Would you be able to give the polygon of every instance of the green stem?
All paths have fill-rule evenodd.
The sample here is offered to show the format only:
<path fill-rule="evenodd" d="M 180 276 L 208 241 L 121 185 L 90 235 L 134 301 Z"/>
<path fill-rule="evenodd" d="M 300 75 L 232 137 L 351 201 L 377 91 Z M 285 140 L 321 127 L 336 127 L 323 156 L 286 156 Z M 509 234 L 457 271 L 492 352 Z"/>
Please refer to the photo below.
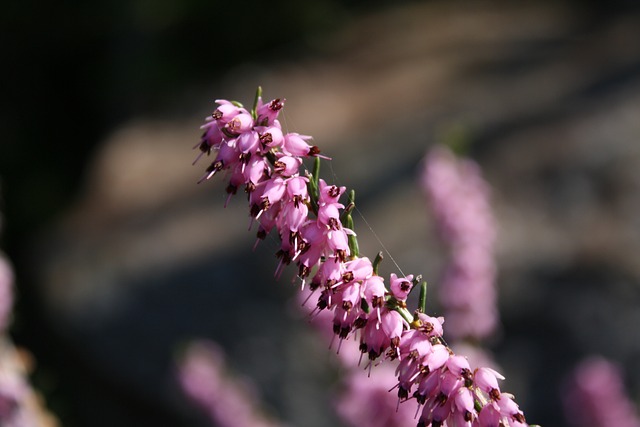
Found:
<path fill-rule="evenodd" d="M 379 265 L 383 259 L 383 253 L 381 252 L 379 252 L 376 256 L 373 263 L 373 271 L 375 275 L 378 275 Z"/>
<path fill-rule="evenodd" d="M 313 181 L 315 186 L 317 192 L 319 179 L 320 169 L 320 165 L 321 165 L 319 157 L 315 157 L 314 160 L 312 172 Z M 317 193 L 316 196 L 320 196 Z"/>
<path fill-rule="evenodd" d="M 354 229 L 354 224 L 353 219 L 351 213 L 355 206 L 355 190 L 350 190 L 348 197 L 348 204 L 343 212 L 341 220 L 343 227 L 347 228 L 353 231 Z M 359 256 L 359 248 L 356 236 L 349 234 L 348 237 L 348 243 L 352 258 Z"/>
<path fill-rule="evenodd" d="M 308 191 L 310 199 L 310 203 L 312 211 L 317 217 L 318 213 L 319 204 L 318 206 L 319 196 L 319 189 L 318 185 L 320 169 L 320 158 L 316 157 L 314 160 L 314 162 L 311 175 L 307 171 L 307 177 L 309 180 L 307 184 Z"/>
<path fill-rule="evenodd" d="M 262 93 L 262 89 L 259 85 L 256 90 L 255 96 L 251 113 L 252 118 L 255 120 L 257 119 L 257 109 L 258 101 L 261 97 Z"/>
<path fill-rule="evenodd" d="M 397 312 L 411 325 L 414 320 L 412 314 L 408 311 L 404 302 L 398 301 L 395 297 L 391 296 L 386 300 L 386 307 L 393 310 Z"/>
<path fill-rule="evenodd" d="M 351 233 L 348 237 L 348 243 L 351 254 L 351 257 L 359 257 L 359 247 L 356 236 Z M 353 219 L 350 213 L 347 217 L 346 227 L 353 230 L 354 226 Z"/>
<path fill-rule="evenodd" d="M 419 303 L 418 310 L 419 308 L 420 312 L 425 313 L 426 311 L 426 306 L 427 286 L 427 282 L 423 281 L 420 286 Z"/>
<path fill-rule="evenodd" d="M 413 317 L 409 311 L 405 308 L 399 307 L 395 307 L 394 310 L 400 314 L 403 318 L 405 320 L 410 324 L 413 322 Z"/>

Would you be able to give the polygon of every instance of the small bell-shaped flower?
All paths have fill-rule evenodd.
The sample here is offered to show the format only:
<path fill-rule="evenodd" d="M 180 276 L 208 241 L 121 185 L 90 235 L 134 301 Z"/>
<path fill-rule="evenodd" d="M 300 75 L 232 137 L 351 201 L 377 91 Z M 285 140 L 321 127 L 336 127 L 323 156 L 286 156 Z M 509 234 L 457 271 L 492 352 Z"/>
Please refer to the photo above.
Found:
<path fill-rule="evenodd" d="M 404 278 L 398 278 L 395 273 L 391 273 L 390 278 L 390 285 L 391 291 L 393 295 L 397 300 L 402 301 L 406 301 L 407 297 L 413 286 L 413 275 L 409 275 Z"/>
<path fill-rule="evenodd" d="M 257 116 L 257 123 L 262 126 L 267 126 L 273 124 L 284 105 L 286 99 L 281 99 L 277 98 L 270 101 L 265 104 L 260 96 L 259 96 L 256 110 Z"/>

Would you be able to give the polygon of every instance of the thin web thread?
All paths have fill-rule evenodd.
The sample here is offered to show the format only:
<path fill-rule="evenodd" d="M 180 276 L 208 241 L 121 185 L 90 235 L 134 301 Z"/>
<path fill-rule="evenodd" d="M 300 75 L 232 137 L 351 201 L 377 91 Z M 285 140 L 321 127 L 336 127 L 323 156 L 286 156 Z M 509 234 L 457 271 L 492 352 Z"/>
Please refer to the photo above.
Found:
<path fill-rule="evenodd" d="M 378 235 L 371 226 L 355 203 L 354 210 L 374 237 L 381 247 L 383 251 L 389 258 L 392 262 L 398 271 L 402 276 L 406 277 L 405 273 L 404 273 L 399 265 L 389 251 Z M 330 173 L 335 184 L 340 185 L 341 181 L 336 174 L 332 164 L 332 160 L 330 159 L 325 162 L 329 164 Z M 281 111 L 281 115 L 283 122 L 283 126 L 288 133 L 287 115 L 285 111 Z M 305 173 L 310 175 L 311 173 L 305 166 Z M 289 121 L 293 121 L 289 116 Z"/>
<path fill-rule="evenodd" d="M 389 258 L 402 276 L 406 276 L 399 265 L 389 251 L 378 235 L 371 226 L 355 203 L 354 210 L 362 220 L 368 229 L 375 238 L 382 248 L 384 253 L 389 256 Z M 330 160 L 328 161 L 330 172 L 336 185 L 340 185 L 341 183 L 338 177 L 333 168 L 332 161 Z"/>

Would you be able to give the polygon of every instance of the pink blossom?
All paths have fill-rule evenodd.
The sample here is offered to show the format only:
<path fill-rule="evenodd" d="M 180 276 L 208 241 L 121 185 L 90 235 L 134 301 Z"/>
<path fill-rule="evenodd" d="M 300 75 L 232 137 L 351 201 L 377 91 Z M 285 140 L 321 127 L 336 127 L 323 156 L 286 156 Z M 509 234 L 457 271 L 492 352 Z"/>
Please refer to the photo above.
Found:
<path fill-rule="evenodd" d="M 12 310 L 13 300 L 13 271 L 5 257 L 0 252 L 0 333 L 5 332 L 9 324 L 10 316 Z"/>
<path fill-rule="evenodd" d="M 276 120 L 273 126 L 256 128 L 258 132 L 260 141 L 264 150 L 281 147 L 284 142 L 284 136 L 281 129 L 278 121 Z"/>
<path fill-rule="evenodd" d="M 362 257 L 360 258 L 356 258 L 350 261 L 346 262 L 344 267 L 345 271 L 344 276 L 343 274 L 344 281 L 363 281 L 369 279 L 373 273 L 373 269 L 371 261 L 366 257 Z"/>
<path fill-rule="evenodd" d="M 261 125 L 266 126 L 273 124 L 284 105 L 286 99 L 281 99 L 277 98 L 268 102 L 269 103 L 263 103 L 262 99 L 263 98 L 259 97 L 256 111 L 257 113 L 257 123 Z"/>
<path fill-rule="evenodd" d="M 399 345 L 401 336 L 404 328 L 404 323 L 402 318 L 397 312 L 386 309 L 380 310 L 380 319 L 375 316 L 370 316 L 364 329 L 361 336 L 361 351 L 368 354 L 370 359 L 374 360 L 380 356 L 385 350 L 391 346 L 395 348 Z"/>
<path fill-rule="evenodd" d="M 341 228 L 340 217 L 340 209 L 344 208 L 343 204 L 335 203 L 328 204 L 323 204 L 319 206 L 318 213 L 318 221 L 322 224 L 333 230 L 338 230 Z"/>
<path fill-rule="evenodd" d="M 348 229 L 344 228 L 341 228 L 337 230 L 329 230 L 326 235 L 327 235 L 327 244 L 330 250 L 335 253 L 337 258 L 343 263 L 349 257 L 351 253 L 348 242 Z"/>
<path fill-rule="evenodd" d="M 219 149 L 220 145 L 223 141 L 223 134 L 212 117 L 208 117 L 205 124 L 200 127 L 204 130 L 200 143 L 193 148 L 199 148 L 201 152 L 196 158 L 193 163 L 194 165 L 204 153 L 210 154 L 212 150 L 216 150 Z"/>
<path fill-rule="evenodd" d="M 276 226 L 280 240 L 278 276 L 287 264 L 296 263 L 302 283 L 314 271 L 307 300 L 319 289 L 312 313 L 321 318 L 331 319 L 334 333 L 341 339 L 338 347 L 353 348 L 359 337 L 361 352 L 369 355 L 368 371 L 379 359 L 385 363 L 397 362 L 395 387 L 399 401 L 415 400 L 422 407 L 418 425 L 444 426 L 527 425 L 512 396 L 500 392 L 497 381 L 501 376 L 491 369 L 483 368 L 472 371 L 466 359 L 456 356 L 443 340 L 443 318 L 430 316 L 418 310 L 411 312 L 407 306 L 407 298 L 412 289 L 414 276 L 399 277 L 392 272 L 387 290 L 381 277 L 374 273 L 371 261 L 357 252 L 355 231 L 342 226 L 342 218 L 351 223 L 350 215 L 338 200 L 347 188 L 330 185 L 313 174 L 301 178 L 302 157 L 318 157 L 319 149 L 307 143 L 311 137 L 293 133 L 284 135 L 280 144 L 281 127 L 276 118 L 282 106 L 278 99 L 267 106 L 259 99 L 257 110 L 251 113 L 225 101 L 218 101 L 219 106 L 207 126 L 218 126 L 222 141 L 203 148 L 218 151 L 215 160 L 207 170 L 209 178 L 219 171 L 228 169 L 230 195 L 243 183 L 249 195 L 250 216 L 259 222 L 258 238 L 262 238 Z M 442 234 L 456 251 L 448 273 L 452 283 L 450 295 L 443 298 L 449 305 L 454 325 L 481 325 L 472 334 L 483 334 L 495 325 L 495 314 L 480 301 L 487 296 L 494 303 L 494 293 L 485 286 L 493 281 L 495 268 L 487 254 L 493 241 L 492 232 L 485 217 L 468 212 L 477 208 L 466 188 L 448 200 L 440 200 L 464 180 L 458 179 L 458 166 L 450 167 L 450 157 L 438 155 L 446 161 L 436 162 L 431 171 L 433 179 L 427 180 L 434 195 L 436 211 L 440 214 Z M 465 174 L 478 178 L 477 167 L 463 166 Z M 486 192 L 477 178 L 474 190 Z M 462 336 L 471 336 L 468 328 L 457 332 Z M 486 200 L 477 202 L 480 210 L 487 207 Z"/>
<path fill-rule="evenodd" d="M 404 278 L 398 278 L 395 273 L 391 273 L 390 285 L 391 291 L 396 299 L 401 301 L 405 301 L 407 297 L 413 286 L 412 279 L 413 281 L 413 275 L 410 275 Z"/>
<path fill-rule="evenodd" d="M 304 242 L 304 248 L 298 258 L 299 268 L 299 276 L 303 278 L 308 276 L 312 268 L 320 262 L 321 257 L 325 255 L 327 247 L 326 238 L 327 240 L 327 232 L 326 228 L 321 226 L 315 221 L 309 221 L 300 228 L 300 234 L 301 238 Z M 318 284 L 320 284 L 321 273 L 320 268 L 314 280 L 318 279 Z M 332 262 L 329 264 L 325 261 L 323 265 L 336 264 Z M 328 280 L 324 278 L 322 281 Z"/>
<path fill-rule="evenodd" d="M 410 405 L 401 405 L 397 407 L 396 399 L 387 391 L 395 385 L 394 368 L 384 363 L 371 371 L 369 376 L 367 371 L 357 370 L 352 370 L 345 379 L 346 388 L 334 402 L 339 415 L 349 426 L 358 427 L 364 426 L 371 427 L 405 427 L 415 425 L 414 415 L 415 411 L 414 407 Z"/>
<path fill-rule="evenodd" d="M 494 247 L 496 236 L 496 225 L 489 203 L 489 187 L 482 177 L 479 167 L 471 160 L 458 158 L 446 147 L 438 146 L 430 151 L 425 159 L 422 180 L 423 188 L 433 212 L 440 236 L 449 247 L 451 251 L 450 261 L 444 272 L 439 290 L 439 295 L 445 310 L 450 337 L 457 339 L 467 338 L 478 339 L 486 338 L 496 330 L 498 319 L 496 305 Z"/>
<path fill-rule="evenodd" d="M 265 162 L 264 158 L 257 156 L 253 156 L 246 165 L 243 169 L 242 178 L 247 187 L 247 192 L 254 191 L 257 185 L 265 179 L 266 174 L 268 170 L 268 166 Z"/>
<path fill-rule="evenodd" d="M 311 136 L 301 135 L 297 133 L 289 133 L 284 136 L 284 143 L 282 148 L 284 153 L 295 156 L 311 156 L 315 155 L 320 152 L 317 147 L 309 145 L 307 142 L 312 138 Z"/>
<path fill-rule="evenodd" d="M 12 307 L 13 298 L 12 294 L 13 278 L 12 270 L 8 262 L 0 252 L 0 333 L 4 334 L 0 338 L 0 426 L 7 427 L 35 427 L 49 425 L 55 425 L 55 420 L 41 405 L 41 401 L 28 382 L 28 374 L 23 357 L 14 346 L 6 332 Z"/>
<path fill-rule="evenodd" d="M 502 375 L 490 368 L 483 367 L 476 370 L 474 374 L 474 383 L 483 391 L 488 394 L 499 392 L 500 389 L 497 380 L 500 379 L 505 379 Z"/>
<path fill-rule="evenodd" d="M 289 177 L 293 176 L 297 174 L 301 165 L 302 165 L 302 160 L 299 158 L 290 156 L 280 155 L 274 165 L 274 171 L 281 176 L 285 177 Z"/>
<path fill-rule="evenodd" d="M 258 408 L 256 394 L 249 380 L 238 378 L 232 379 L 227 373 L 228 369 L 225 362 L 223 352 L 215 343 L 207 341 L 201 341 L 190 344 L 179 364 L 178 379 L 186 395 L 206 413 L 214 424 L 221 427 L 275 427 L 279 424 L 266 418 Z"/>
<path fill-rule="evenodd" d="M 223 131 L 228 135 L 234 136 L 235 135 L 240 135 L 251 130 L 253 125 L 253 120 L 250 114 L 246 110 L 240 109 L 240 112 L 225 124 Z"/>
<path fill-rule="evenodd" d="M 366 300 L 369 304 L 379 312 L 380 308 L 384 306 L 384 298 L 386 291 L 384 284 L 384 279 L 380 276 L 374 275 L 365 280 L 364 284 L 364 288 L 363 292 Z"/>
<path fill-rule="evenodd" d="M 330 204 L 337 203 L 339 198 L 345 191 L 346 187 L 342 186 L 340 187 L 333 185 L 328 185 L 324 179 L 319 179 L 319 204 Z"/>
<path fill-rule="evenodd" d="M 246 113 L 246 110 L 233 104 L 233 103 L 227 100 L 222 100 L 221 99 L 214 101 L 219 105 L 217 109 L 212 113 L 212 118 L 216 120 L 218 126 L 224 127 L 224 126 L 239 114 Z"/>
<path fill-rule="evenodd" d="M 566 418 L 571 425 L 578 427 L 640 427 L 640 420 L 636 409 L 626 393 L 621 372 L 617 366 L 602 357 L 594 356 L 583 361 L 578 365 L 565 382 L 562 394 Z"/>
<path fill-rule="evenodd" d="M 265 205 L 263 209 L 265 210 L 281 201 L 287 189 L 286 180 L 278 176 L 276 176 L 268 181 L 267 181 L 265 189 L 263 195 L 262 195 Z"/>

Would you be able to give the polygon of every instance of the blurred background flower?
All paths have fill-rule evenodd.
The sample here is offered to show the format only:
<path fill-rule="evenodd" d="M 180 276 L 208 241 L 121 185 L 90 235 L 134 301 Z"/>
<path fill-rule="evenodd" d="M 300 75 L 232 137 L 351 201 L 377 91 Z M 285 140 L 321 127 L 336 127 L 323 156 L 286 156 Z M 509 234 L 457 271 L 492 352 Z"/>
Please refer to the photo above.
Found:
<path fill-rule="evenodd" d="M 32 351 L 36 361 L 35 382 L 64 426 L 103 426 L 210 425 L 184 399 L 173 376 L 175 347 L 193 337 L 212 338 L 226 349 L 232 369 L 255 380 L 270 409 L 289 424 L 312 427 L 339 425 L 328 393 L 337 378 L 325 345 L 285 302 L 295 294 L 286 270 L 280 282 L 273 279 L 272 241 L 249 253 L 255 235 L 246 232 L 244 203 L 232 203 L 226 210 L 220 181 L 196 185 L 202 169 L 190 167 L 202 119 L 212 111 L 215 97 L 251 101 L 256 85 L 264 86 L 266 98 L 287 97 L 283 120 L 286 130 L 309 135 L 333 161 L 323 167 L 326 178 L 357 190 L 359 210 L 404 271 L 422 273 L 433 291 L 446 258 L 426 214 L 418 182 L 420 158 L 430 145 L 462 125 L 468 133 L 469 155 L 481 166 L 492 191 L 496 219 L 501 231 L 496 244 L 498 295 L 502 334 L 491 349 L 529 421 L 551 426 L 569 425 L 563 416 L 559 385 L 566 374 L 585 354 L 601 354 L 621 365 L 633 401 L 640 391 L 640 333 L 635 326 L 640 322 L 640 120 L 640 14 L 635 2 L 500 2 L 378 1 L 236 2 L 135 0 L 106 2 L 16 2 L 4 5 L 0 20 L 3 36 L 0 165 L 2 184 L 3 246 L 14 263 L 18 286 L 11 336 Z M 355 218 L 362 253 L 375 254 L 382 246 L 361 219 Z M 381 275 L 396 271 L 389 257 L 381 264 Z M 436 315 L 440 310 L 432 293 L 429 308 Z"/>
<path fill-rule="evenodd" d="M 572 426 L 605 427 L 611 426 L 620 427 L 639 427 L 640 423 L 635 406 L 628 398 L 622 374 L 619 368 L 613 363 L 602 357 L 590 356 L 579 363 L 573 371 L 567 376 L 563 392 L 563 402 L 567 419 Z"/>

